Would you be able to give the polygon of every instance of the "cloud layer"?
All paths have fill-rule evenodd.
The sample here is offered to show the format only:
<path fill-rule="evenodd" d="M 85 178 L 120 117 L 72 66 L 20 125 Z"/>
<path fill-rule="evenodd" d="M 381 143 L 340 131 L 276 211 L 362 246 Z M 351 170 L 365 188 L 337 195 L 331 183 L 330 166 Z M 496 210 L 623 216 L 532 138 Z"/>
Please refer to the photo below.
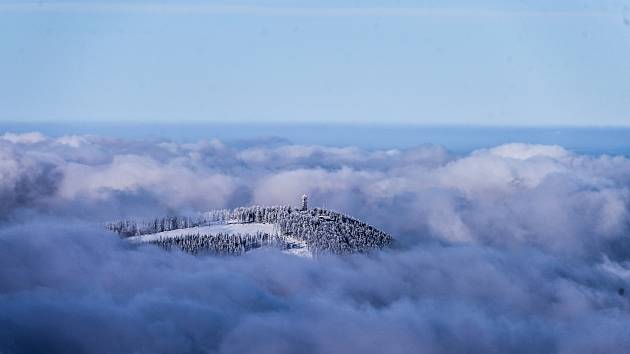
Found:
<path fill-rule="evenodd" d="M 263 143 L 237 148 L 213 140 L 183 145 L 167 141 L 131 141 L 88 136 L 71 136 L 55 139 L 34 133 L 0 135 L 0 352 L 218 352 L 392 353 L 433 352 L 622 352 L 630 349 L 626 327 L 630 318 L 627 283 L 630 278 L 630 160 L 621 156 L 591 156 L 575 154 L 559 146 L 510 144 L 457 156 L 440 147 L 426 146 L 405 150 L 370 150 Z M 132 247 L 98 228 L 97 223 L 117 218 L 191 212 L 253 204 L 297 204 L 305 191 L 315 205 L 343 211 L 392 233 L 398 239 L 396 248 L 371 256 L 331 257 L 310 261 L 268 250 L 253 252 L 243 257 L 195 257 L 178 253 L 165 253 L 154 247 Z"/>

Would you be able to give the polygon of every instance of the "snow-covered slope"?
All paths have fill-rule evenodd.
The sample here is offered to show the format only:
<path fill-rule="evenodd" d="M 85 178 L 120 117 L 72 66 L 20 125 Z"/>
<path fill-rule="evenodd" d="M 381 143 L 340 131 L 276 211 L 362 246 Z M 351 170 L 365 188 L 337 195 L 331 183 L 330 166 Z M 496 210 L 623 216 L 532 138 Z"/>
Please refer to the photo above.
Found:
<path fill-rule="evenodd" d="M 219 222 L 209 225 L 178 229 L 156 233 L 129 237 L 127 240 L 133 243 L 158 243 L 170 239 L 184 238 L 197 235 L 211 236 L 224 235 L 234 238 L 238 235 L 249 235 L 264 234 L 276 237 L 284 241 L 284 253 L 310 258 L 313 257 L 306 242 L 289 236 L 280 237 L 279 227 L 275 224 L 265 223 L 240 223 L 232 221 L 230 222 Z"/>
<path fill-rule="evenodd" d="M 226 234 L 233 235 L 242 234 L 242 235 L 259 233 L 273 235 L 278 235 L 279 232 L 277 227 L 273 224 L 267 223 L 219 223 L 210 225 L 179 229 L 150 234 L 129 237 L 128 240 L 135 243 L 146 242 L 153 242 L 162 239 L 166 239 L 198 234 L 203 235 L 211 235 Z"/>

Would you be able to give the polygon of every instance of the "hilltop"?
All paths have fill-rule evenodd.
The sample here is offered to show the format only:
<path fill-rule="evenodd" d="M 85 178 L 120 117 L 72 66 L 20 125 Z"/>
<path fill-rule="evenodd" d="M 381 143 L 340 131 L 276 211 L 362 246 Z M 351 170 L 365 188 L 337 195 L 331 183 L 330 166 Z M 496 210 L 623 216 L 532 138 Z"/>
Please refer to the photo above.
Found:
<path fill-rule="evenodd" d="M 309 209 L 296 209 L 289 206 L 277 206 L 271 207 L 254 206 L 245 208 L 214 210 L 194 216 L 170 216 L 146 220 L 125 220 L 107 224 L 106 228 L 135 243 L 152 243 L 166 249 L 178 248 L 193 254 L 207 253 L 232 255 L 241 254 L 253 249 L 263 247 L 275 247 L 296 255 L 310 256 L 328 253 L 337 254 L 362 253 L 388 246 L 393 240 L 390 235 L 372 226 L 346 215 L 330 210 L 317 208 Z"/>

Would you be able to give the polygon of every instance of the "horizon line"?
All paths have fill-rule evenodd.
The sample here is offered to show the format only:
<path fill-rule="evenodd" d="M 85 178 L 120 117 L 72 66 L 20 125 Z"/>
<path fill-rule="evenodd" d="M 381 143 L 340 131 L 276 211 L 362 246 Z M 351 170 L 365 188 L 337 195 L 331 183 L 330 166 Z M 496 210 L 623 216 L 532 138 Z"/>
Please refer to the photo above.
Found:
<path fill-rule="evenodd" d="M 324 126 L 346 126 L 350 127 L 363 126 L 415 127 L 420 128 L 495 128 L 518 129 L 558 129 L 567 128 L 600 129 L 604 128 L 613 129 L 617 128 L 624 129 L 630 128 L 630 124 L 497 124 L 475 123 L 428 123 L 406 122 L 363 122 L 305 121 L 301 122 L 279 121 L 241 121 L 237 122 L 221 121 L 136 121 L 108 121 L 100 120 L 88 122 L 76 120 L 60 121 L 34 121 L 0 121 L 0 128 L 9 125 L 21 125 L 25 126 L 38 125 L 74 125 L 79 124 L 88 126 L 91 125 L 117 125 L 126 126 L 135 125 L 139 126 L 146 125 L 184 126 L 207 125 L 220 125 L 231 126 L 252 125 L 301 126 L 311 126 L 315 125 Z"/>

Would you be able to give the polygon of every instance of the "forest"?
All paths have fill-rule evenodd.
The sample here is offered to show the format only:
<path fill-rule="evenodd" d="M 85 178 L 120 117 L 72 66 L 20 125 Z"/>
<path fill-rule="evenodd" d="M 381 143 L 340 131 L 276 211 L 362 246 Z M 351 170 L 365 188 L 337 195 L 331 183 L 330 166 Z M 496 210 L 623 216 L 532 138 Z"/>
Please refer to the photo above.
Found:
<path fill-rule="evenodd" d="M 194 254 L 205 252 L 220 254 L 241 254 L 249 250 L 265 246 L 278 247 L 284 249 L 291 247 L 291 239 L 305 242 L 310 252 L 315 255 L 324 253 L 343 254 L 368 251 L 382 248 L 391 244 L 393 239 L 390 235 L 372 226 L 344 214 L 326 209 L 316 208 L 305 210 L 295 209 L 289 206 L 254 206 L 237 208 L 231 211 L 226 209 L 210 211 L 193 216 L 169 216 L 146 220 L 125 220 L 106 224 L 106 228 L 124 237 L 138 236 L 219 223 L 268 223 L 278 225 L 280 235 L 271 235 L 264 233 L 242 235 L 224 234 L 207 235 L 203 234 L 186 234 L 173 238 L 163 238 L 153 242 L 168 250 L 175 247 Z"/>

